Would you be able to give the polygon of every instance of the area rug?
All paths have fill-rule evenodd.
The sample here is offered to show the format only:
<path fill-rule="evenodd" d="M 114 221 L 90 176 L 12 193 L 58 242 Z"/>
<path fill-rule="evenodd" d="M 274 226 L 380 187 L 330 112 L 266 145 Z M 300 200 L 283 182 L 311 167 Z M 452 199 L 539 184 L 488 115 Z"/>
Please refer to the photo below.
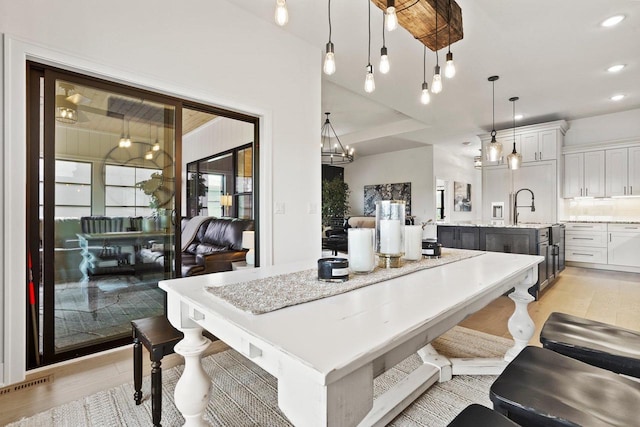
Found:
<path fill-rule="evenodd" d="M 206 410 L 205 419 L 213 426 L 244 427 L 254 426 L 275 427 L 292 426 L 277 407 L 277 380 L 234 350 L 226 350 L 203 359 L 203 366 L 212 379 L 211 401 Z M 143 384 L 144 401 L 139 407 L 133 402 L 133 384 L 128 383 L 49 410 L 8 425 L 13 427 L 42 426 L 151 426 L 150 378 L 145 376 Z M 388 425 L 398 427 L 431 427 L 446 426 L 463 408 L 472 403 L 477 403 L 490 407 L 489 388 L 496 376 L 463 376 L 455 376 L 451 381 L 432 386 Z M 433 342 L 433 346 L 441 353 L 450 357 L 500 357 L 513 343 L 509 340 L 460 327 L 456 327 Z M 182 426 L 184 420 L 175 406 L 173 396 L 175 385 L 183 370 L 182 365 L 163 371 L 163 395 L 162 426 Z M 420 358 L 414 354 L 375 380 L 375 396 L 381 394 L 420 364 Z"/>

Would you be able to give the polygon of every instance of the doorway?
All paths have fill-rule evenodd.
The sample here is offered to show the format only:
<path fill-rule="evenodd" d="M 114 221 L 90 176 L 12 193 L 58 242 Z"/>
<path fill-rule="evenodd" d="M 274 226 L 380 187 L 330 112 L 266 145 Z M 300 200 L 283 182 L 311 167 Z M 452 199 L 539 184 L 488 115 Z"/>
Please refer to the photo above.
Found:
<path fill-rule="evenodd" d="M 179 246 L 181 237 L 176 233 L 175 218 L 180 215 L 179 163 L 175 161 L 180 149 L 181 105 L 171 98 L 29 62 L 28 73 L 27 257 L 31 272 L 27 342 L 28 368 L 52 363 L 110 348 L 130 342 L 130 320 L 165 313 L 165 295 L 157 286 L 159 280 L 175 277 L 180 260 Z M 165 247 L 162 259 L 150 264 L 142 261 L 141 251 L 154 243 Z M 144 218 L 154 218 L 153 227 L 144 227 Z"/>

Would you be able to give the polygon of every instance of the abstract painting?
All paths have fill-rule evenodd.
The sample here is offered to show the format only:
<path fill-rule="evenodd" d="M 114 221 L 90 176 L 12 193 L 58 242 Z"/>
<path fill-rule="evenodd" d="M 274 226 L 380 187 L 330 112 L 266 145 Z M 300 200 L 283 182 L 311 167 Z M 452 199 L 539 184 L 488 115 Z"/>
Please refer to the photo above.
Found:
<path fill-rule="evenodd" d="M 460 182 L 454 181 L 454 211 L 466 212 L 470 212 L 472 210 L 471 195 L 471 184 L 467 183 Z"/>
<path fill-rule="evenodd" d="M 375 202 L 379 200 L 404 200 L 406 211 L 405 216 L 411 216 L 411 182 L 405 183 L 366 185 L 364 187 L 364 216 L 375 216 Z"/>

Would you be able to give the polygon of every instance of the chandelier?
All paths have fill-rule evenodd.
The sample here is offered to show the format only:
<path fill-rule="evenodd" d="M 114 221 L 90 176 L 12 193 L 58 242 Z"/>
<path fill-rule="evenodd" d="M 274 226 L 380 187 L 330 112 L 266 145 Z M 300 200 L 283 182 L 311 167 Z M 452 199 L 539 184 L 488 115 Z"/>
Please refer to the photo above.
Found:
<path fill-rule="evenodd" d="M 329 117 L 330 113 L 326 112 L 326 119 L 321 129 L 321 146 L 322 164 L 337 165 L 351 163 L 354 159 L 354 149 L 348 146 L 343 146 L 330 122 Z"/>

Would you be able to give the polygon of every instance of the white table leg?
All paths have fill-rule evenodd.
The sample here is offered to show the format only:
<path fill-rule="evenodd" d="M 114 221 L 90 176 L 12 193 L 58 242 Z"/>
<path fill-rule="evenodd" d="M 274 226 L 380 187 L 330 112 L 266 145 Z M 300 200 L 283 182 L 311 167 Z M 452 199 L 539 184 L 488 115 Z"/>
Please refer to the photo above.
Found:
<path fill-rule="evenodd" d="M 530 302 L 535 298 L 529 294 L 528 290 L 537 280 L 537 271 L 530 270 L 524 279 L 515 285 L 515 291 L 508 296 L 515 302 L 515 309 L 513 314 L 508 321 L 508 328 L 515 342 L 514 346 L 507 351 L 504 357 L 505 361 L 511 361 L 518 355 L 520 351 L 526 347 L 533 336 L 535 329 L 535 324 L 529 315 L 527 307 Z M 537 269 L 537 266 L 533 268 Z"/>
<path fill-rule="evenodd" d="M 201 363 L 201 355 L 208 347 L 211 341 L 202 335 L 202 328 L 186 328 L 181 330 L 184 334 L 184 339 L 175 345 L 175 352 L 183 356 L 185 360 L 185 365 L 183 373 L 176 385 L 174 396 L 176 406 L 185 419 L 185 426 L 203 426 L 207 425 L 204 420 L 203 415 L 209 401 L 211 384 L 211 380 L 204 370 Z"/>

